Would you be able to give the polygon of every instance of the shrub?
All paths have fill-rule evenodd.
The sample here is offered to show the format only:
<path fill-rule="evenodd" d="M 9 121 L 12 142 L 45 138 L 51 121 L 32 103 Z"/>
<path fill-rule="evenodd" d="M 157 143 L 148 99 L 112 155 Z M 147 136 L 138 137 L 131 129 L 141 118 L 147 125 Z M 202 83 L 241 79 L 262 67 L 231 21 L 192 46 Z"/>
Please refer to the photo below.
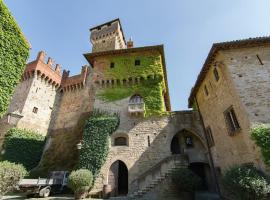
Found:
<path fill-rule="evenodd" d="M 0 23 L 0 80 L 0 119 L 6 111 L 15 87 L 18 83 L 25 68 L 26 60 L 28 59 L 30 46 L 22 34 L 21 31 L 12 15 L 2 0 L 0 0 L 0 14 L 1 18 Z"/>
<path fill-rule="evenodd" d="M 259 124 L 252 127 L 251 132 L 252 139 L 254 139 L 256 143 L 261 149 L 262 154 L 264 158 L 264 160 L 266 165 L 270 166 L 270 124 Z"/>
<path fill-rule="evenodd" d="M 189 169 L 187 168 L 181 168 L 172 172 L 172 180 L 174 184 L 179 190 L 188 192 L 192 192 L 196 190 L 197 189 L 199 189 L 202 184 L 202 182 L 201 178 Z"/>
<path fill-rule="evenodd" d="M 85 193 L 89 190 L 92 185 L 93 181 L 93 176 L 91 172 L 91 171 L 84 169 L 80 169 L 78 170 L 72 171 L 70 175 L 69 174 L 68 183 L 68 187 L 72 189 L 75 194 L 76 197 L 80 196 L 84 193 Z"/>
<path fill-rule="evenodd" d="M 7 161 L 2 161 L 4 162 L 0 162 L 0 200 L 2 196 L 13 189 L 18 183 L 20 179 L 24 177 L 27 173 L 27 172 L 23 166 L 19 164 L 15 164 Z"/>
<path fill-rule="evenodd" d="M 21 129 L 15 128 L 13 128 L 9 130 L 5 136 L 4 146 L 5 152 L 3 156 L 2 157 L 3 160 L 5 160 L 16 163 L 21 164 L 28 170 L 29 170 L 35 167 L 39 162 L 42 155 L 43 149 L 45 142 L 45 137 L 38 133 L 32 131 Z"/>
<path fill-rule="evenodd" d="M 229 191 L 235 198 L 243 200 L 265 200 L 270 198 L 270 179 L 261 172 L 254 167 L 252 166 L 236 166 L 226 171 L 222 179 L 223 184 L 225 189 Z"/>

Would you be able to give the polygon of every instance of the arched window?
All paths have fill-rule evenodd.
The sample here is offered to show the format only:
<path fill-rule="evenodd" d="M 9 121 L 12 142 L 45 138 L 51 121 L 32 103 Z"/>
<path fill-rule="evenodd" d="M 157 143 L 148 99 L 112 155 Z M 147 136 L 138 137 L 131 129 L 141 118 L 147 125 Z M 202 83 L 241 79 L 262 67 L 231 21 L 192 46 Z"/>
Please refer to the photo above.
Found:
<path fill-rule="evenodd" d="M 143 98 L 139 95 L 135 94 L 137 95 L 134 95 L 130 98 L 129 103 L 132 104 L 139 104 L 143 103 Z"/>
<path fill-rule="evenodd" d="M 116 137 L 114 140 L 114 146 L 127 146 L 127 139 L 124 137 Z"/>

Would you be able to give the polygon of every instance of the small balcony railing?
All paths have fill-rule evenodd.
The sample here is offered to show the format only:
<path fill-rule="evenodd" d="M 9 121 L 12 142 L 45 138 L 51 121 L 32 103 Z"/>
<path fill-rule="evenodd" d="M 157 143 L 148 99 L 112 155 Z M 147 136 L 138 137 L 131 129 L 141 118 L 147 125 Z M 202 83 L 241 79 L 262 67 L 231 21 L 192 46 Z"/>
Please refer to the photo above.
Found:
<path fill-rule="evenodd" d="M 128 112 L 132 114 L 133 113 L 144 113 L 145 109 L 145 104 L 143 103 L 129 103 L 128 108 Z"/>

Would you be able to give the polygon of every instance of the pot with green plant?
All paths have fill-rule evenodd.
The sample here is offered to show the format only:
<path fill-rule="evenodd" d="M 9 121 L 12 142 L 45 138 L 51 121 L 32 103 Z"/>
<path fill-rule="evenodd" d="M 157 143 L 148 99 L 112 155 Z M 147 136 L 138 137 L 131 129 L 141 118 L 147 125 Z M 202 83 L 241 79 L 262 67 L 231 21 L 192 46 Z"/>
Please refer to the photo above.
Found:
<path fill-rule="evenodd" d="M 201 187 L 202 183 L 202 181 L 200 177 L 192 171 L 190 169 L 186 168 L 182 167 L 184 168 L 180 168 L 172 172 L 171 176 L 172 180 L 172 182 L 177 189 L 181 192 L 182 196 L 186 196 L 187 199 L 193 199 L 195 190 L 199 189 Z"/>
<path fill-rule="evenodd" d="M 68 179 L 68 187 L 73 190 L 75 197 L 75 199 L 81 199 L 85 198 L 92 185 L 93 181 L 93 176 L 91 171 L 84 169 L 80 169 L 78 170 L 72 171 Z"/>

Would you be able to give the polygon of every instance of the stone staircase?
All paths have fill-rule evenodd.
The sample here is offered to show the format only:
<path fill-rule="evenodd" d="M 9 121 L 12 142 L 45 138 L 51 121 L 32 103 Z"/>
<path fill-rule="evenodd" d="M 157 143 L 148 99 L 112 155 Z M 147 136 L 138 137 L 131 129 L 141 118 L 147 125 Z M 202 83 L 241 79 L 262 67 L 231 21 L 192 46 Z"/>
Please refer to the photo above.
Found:
<path fill-rule="evenodd" d="M 163 181 L 169 176 L 170 176 L 173 171 L 179 169 L 177 168 L 187 167 L 188 165 L 188 159 L 186 155 L 173 155 L 168 157 L 161 161 L 153 167 L 148 170 L 141 175 L 131 183 L 131 190 L 132 192 L 124 199 L 129 199 L 129 200 L 142 198 L 143 200 L 143 197 L 146 193 L 150 191 Z M 123 197 L 118 199 L 120 200 L 124 200 Z"/>

